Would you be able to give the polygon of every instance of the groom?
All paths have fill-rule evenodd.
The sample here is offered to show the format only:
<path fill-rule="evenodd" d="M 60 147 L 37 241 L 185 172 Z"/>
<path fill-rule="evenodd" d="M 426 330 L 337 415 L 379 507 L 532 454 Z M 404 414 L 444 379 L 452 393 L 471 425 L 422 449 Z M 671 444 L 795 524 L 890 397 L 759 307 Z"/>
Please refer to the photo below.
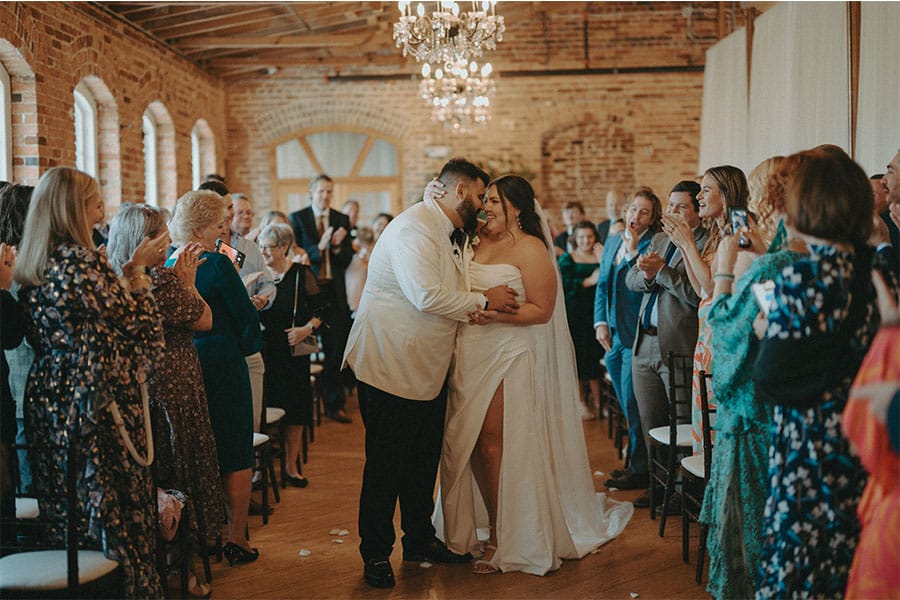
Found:
<path fill-rule="evenodd" d="M 434 507 L 433 492 L 441 452 L 446 403 L 446 379 L 454 350 L 457 325 L 468 322 L 468 314 L 483 309 L 515 311 L 515 292 L 507 286 L 492 287 L 483 294 L 469 291 L 468 269 L 472 254 L 467 234 L 473 234 L 489 177 L 478 167 L 463 159 L 451 159 L 438 175 L 448 194 L 441 200 L 426 199 L 404 211 L 387 226 L 371 254 L 366 283 L 343 358 L 358 379 L 361 413 L 366 429 L 366 456 L 359 512 L 360 552 L 364 561 L 365 583 L 378 588 L 394 587 L 394 576 L 389 559 L 395 539 L 393 515 L 400 498 L 403 560 L 452 563 L 471 561 L 471 555 L 456 555 L 436 538 L 431 518 Z"/>

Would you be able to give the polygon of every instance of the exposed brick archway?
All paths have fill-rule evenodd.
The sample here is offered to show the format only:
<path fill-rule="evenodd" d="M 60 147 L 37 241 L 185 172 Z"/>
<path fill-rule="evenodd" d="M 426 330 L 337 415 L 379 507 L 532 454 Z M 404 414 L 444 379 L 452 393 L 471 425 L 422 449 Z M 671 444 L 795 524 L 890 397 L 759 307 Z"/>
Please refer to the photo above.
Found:
<path fill-rule="evenodd" d="M 80 80 L 90 92 L 97 106 L 97 143 L 98 177 L 102 194 L 106 203 L 107 216 L 113 215 L 117 212 L 122 200 L 121 163 L 118 110 L 115 98 L 103 80 L 94 75 L 86 75 Z"/>
<path fill-rule="evenodd" d="M 12 179 L 18 183 L 35 185 L 40 175 L 40 145 L 46 145 L 46 139 L 42 140 L 38 137 L 38 123 L 34 72 L 18 50 L 7 39 L 0 38 L 0 61 L 9 76 L 11 90 L 12 142 Z"/>
<path fill-rule="evenodd" d="M 635 186 L 634 134 L 623 117 L 614 113 L 607 113 L 599 118 L 589 114 L 582 120 L 547 132 L 542 139 L 541 173 L 545 192 L 547 208 L 555 215 L 566 202 L 576 200 L 585 205 L 587 218 L 596 221 L 605 219 L 604 200 L 607 192 L 612 189 L 627 193 Z"/>
<path fill-rule="evenodd" d="M 177 167 L 175 143 L 175 130 L 173 121 L 165 105 L 157 99 L 149 104 L 146 111 L 151 117 L 155 125 L 157 138 L 156 152 L 157 184 L 159 207 L 173 208 L 178 195 L 177 190 Z"/>

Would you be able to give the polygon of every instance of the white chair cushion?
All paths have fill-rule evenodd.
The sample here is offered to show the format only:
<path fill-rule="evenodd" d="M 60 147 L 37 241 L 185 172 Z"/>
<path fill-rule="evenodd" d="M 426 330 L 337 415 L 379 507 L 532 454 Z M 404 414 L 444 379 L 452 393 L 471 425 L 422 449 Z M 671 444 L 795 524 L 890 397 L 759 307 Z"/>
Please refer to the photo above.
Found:
<path fill-rule="evenodd" d="M 266 423 L 269 424 L 276 423 L 286 415 L 286 411 L 284 409 L 276 407 L 266 407 Z"/>
<path fill-rule="evenodd" d="M 704 467 L 704 453 L 684 457 L 681 462 L 681 466 L 688 472 L 698 478 L 703 479 L 705 478 Z"/>
<path fill-rule="evenodd" d="M 680 447 L 688 447 L 692 445 L 692 426 L 689 424 L 682 424 L 677 426 L 677 436 L 676 445 Z M 670 433 L 669 426 L 663 426 L 651 429 L 649 435 L 651 438 L 664 445 L 670 445 Z"/>
<path fill-rule="evenodd" d="M 67 559 L 65 550 L 43 550 L 8 555 L 0 559 L 0 588 L 7 590 L 63 590 L 67 588 Z M 111 573 L 119 566 L 118 562 L 108 559 L 99 551 L 78 550 L 79 583 L 86 583 L 97 580 Z"/>
<path fill-rule="evenodd" d="M 15 497 L 15 518 L 22 520 L 33 520 L 39 518 L 40 514 L 40 511 L 37 499 L 29 497 Z"/>
<path fill-rule="evenodd" d="M 253 433 L 253 446 L 254 448 L 261 445 L 266 443 L 270 440 L 269 436 L 264 434 L 258 433 Z"/>

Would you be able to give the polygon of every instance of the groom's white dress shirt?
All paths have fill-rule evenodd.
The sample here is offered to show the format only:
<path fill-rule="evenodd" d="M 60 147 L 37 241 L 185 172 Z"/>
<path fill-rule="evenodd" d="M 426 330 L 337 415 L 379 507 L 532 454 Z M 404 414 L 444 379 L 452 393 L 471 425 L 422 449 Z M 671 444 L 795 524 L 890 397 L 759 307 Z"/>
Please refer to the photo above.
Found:
<path fill-rule="evenodd" d="M 458 324 L 468 322 L 467 314 L 484 306 L 486 300 L 483 294 L 470 291 L 468 268 L 473 252 L 468 242 L 463 250 L 450 241 L 453 224 L 435 201 L 425 200 L 409 208 L 392 220 L 379 239 L 370 257 L 366 282 L 344 355 L 344 366 L 349 366 L 358 379 L 376 388 L 402 398 L 416 400 L 432 400 L 438 395 L 447 375 L 453 355 Z"/>

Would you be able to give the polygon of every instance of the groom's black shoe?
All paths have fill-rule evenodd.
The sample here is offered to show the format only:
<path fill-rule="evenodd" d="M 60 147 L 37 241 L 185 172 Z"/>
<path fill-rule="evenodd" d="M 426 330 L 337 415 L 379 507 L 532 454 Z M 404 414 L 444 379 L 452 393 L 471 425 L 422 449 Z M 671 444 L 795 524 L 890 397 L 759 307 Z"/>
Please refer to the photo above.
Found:
<path fill-rule="evenodd" d="M 372 559 L 366 560 L 364 564 L 364 578 L 366 583 L 370 586 L 377 588 L 393 588 L 395 584 L 394 574 L 390 563 L 387 559 Z"/>
<path fill-rule="evenodd" d="M 610 479 L 604 482 L 604 486 L 608 488 L 613 488 L 621 490 L 642 489 L 649 487 L 649 475 L 645 473 L 643 474 L 637 474 L 630 472 L 619 478 Z"/>
<path fill-rule="evenodd" d="M 454 553 L 447 547 L 445 543 L 435 538 L 428 545 L 410 548 L 404 548 L 403 555 L 403 560 L 408 561 L 442 563 L 466 563 L 471 561 L 473 557 L 470 553 L 462 554 L 458 554 Z"/>

